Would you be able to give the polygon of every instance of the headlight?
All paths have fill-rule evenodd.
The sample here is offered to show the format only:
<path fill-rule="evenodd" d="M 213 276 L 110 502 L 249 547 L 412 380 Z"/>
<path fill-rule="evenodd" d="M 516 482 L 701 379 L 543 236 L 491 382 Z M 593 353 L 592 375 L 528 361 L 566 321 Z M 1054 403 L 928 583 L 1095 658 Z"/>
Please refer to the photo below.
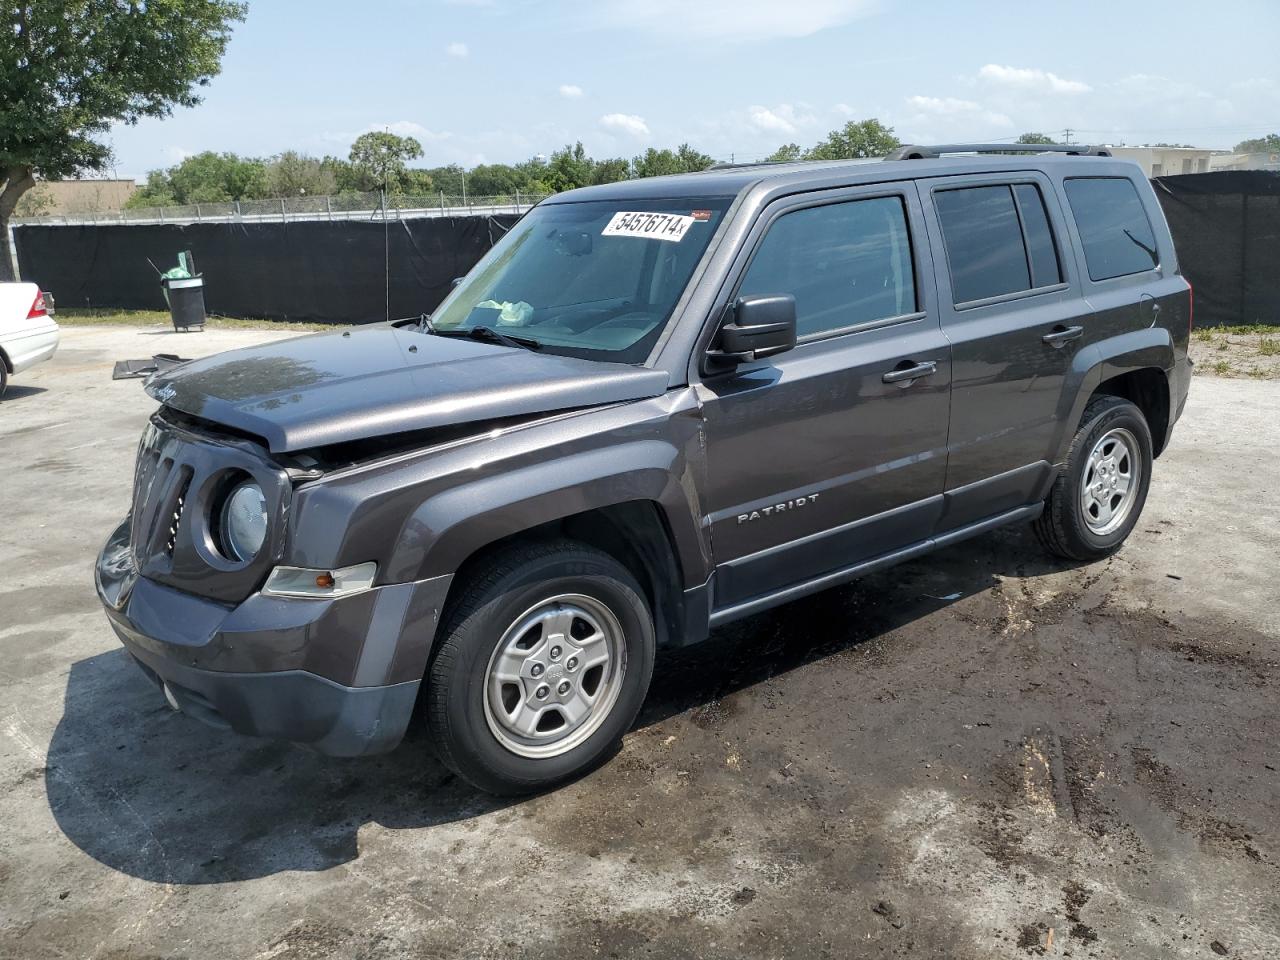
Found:
<path fill-rule="evenodd" d="M 242 482 L 234 488 L 223 504 L 219 521 L 219 532 L 221 545 L 231 560 L 246 561 L 252 559 L 261 549 L 266 537 L 268 524 L 265 495 L 258 485 L 251 480 Z"/>

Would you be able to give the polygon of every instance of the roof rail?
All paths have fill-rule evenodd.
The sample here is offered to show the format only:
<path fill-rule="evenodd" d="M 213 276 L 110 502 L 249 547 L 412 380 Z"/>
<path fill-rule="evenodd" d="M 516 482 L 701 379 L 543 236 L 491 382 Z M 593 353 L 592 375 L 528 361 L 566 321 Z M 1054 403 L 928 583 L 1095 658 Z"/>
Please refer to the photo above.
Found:
<path fill-rule="evenodd" d="M 794 162 L 796 161 L 776 160 L 758 160 L 760 161 L 728 162 L 717 162 L 705 168 L 702 172 L 770 166 Z"/>
<path fill-rule="evenodd" d="M 904 145 L 888 153 L 884 159 L 888 161 L 938 158 L 945 154 L 972 153 L 1023 154 L 1057 153 L 1084 156 L 1108 157 L 1112 155 L 1109 148 L 1079 144 L 976 143 L 971 144 L 923 145 Z"/>

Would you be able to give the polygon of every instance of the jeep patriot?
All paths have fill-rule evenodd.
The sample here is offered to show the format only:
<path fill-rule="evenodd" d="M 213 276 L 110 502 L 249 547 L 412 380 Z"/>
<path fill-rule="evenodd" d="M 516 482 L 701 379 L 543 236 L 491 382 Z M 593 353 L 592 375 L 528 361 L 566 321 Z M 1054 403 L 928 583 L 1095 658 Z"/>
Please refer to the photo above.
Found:
<path fill-rule="evenodd" d="M 1076 145 L 1018 156 L 1007 146 L 903 148 L 885 160 L 743 166 L 580 189 L 546 199 L 513 227 L 428 317 L 338 330 L 196 360 L 153 375 L 146 388 L 160 403 L 139 443 L 131 509 L 97 559 L 97 588 L 115 633 L 172 706 L 215 726 L 298 742 L 341 757 L 390 750 L 418 709 L 444 763 L 478 787 L 503 794 L 535 791 L 576 776 L 603 760 L 637 717 L 659 649 L 697 642 L 718 626 L 1009 523 L 1031 522 L 1049 552 L 1082 562 L 1116 551 L 1138 522 L 1154 466 L 1187 399 L 1192 298 L 1155 195 L 1137 166 Z"/>

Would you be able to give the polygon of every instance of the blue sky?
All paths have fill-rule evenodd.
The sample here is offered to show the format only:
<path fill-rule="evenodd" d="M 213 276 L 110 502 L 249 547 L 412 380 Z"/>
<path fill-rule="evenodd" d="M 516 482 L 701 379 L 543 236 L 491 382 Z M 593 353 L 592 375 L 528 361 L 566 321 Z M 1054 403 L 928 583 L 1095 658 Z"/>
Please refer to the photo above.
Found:
<path fill-rule="evenodd" d="M 418 138 L 426 151 L 422 165 L 517 161 L 580 139 L 595 156 L 632 156 L 646 148 L 688 142 L 719 159 L 756 159 L 789 140 L 806 146 L 850 118 L 880 117 L 908 142 L 1010 139 L 1029 129 L 1055 133 L 1070 125 L 1085 142 L 1183 142 L 1225 148 L 1244 138 L 1280 129 L 1280 3 L 1275 0 L 1198 0 L 1191 2 L 952 0 L 548 0 L 309 0 L 250 0 L 248 19 L 237 28 L 222 68 L 199 107 L 112 131 L 117 176 L 137 176 L 208 148 L 264 157 L 287 149 L 344 155 L 359 132 L 386 128 Z"/>

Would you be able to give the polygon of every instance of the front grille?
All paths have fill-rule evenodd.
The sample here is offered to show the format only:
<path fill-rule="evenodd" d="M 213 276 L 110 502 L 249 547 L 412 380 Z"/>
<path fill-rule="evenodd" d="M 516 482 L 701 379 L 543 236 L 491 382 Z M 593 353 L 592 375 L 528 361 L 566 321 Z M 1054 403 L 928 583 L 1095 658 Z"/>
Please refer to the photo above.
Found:
<path fill-rule="evenodd" d="M 220 601 L 238 602 L 251 593 L 267 575 L 283 544 L 283 524 L 290 492 L 288 476 L 280 466 L 271 462 L 261 448 L 245 440 L 210 436 L 169 423 L 157 414 L 146 429 L 140 442 L 136 464 L 130 537 L 131 558 L 138 573 L 155 581 Z M 238 563 L 218 554 L 205 529 L 206 518 L 217 511 L 220 492 L 247 475 L 262 487 L 272 524 L 262 553 L 246 563 Z"/>
<path fill-rule="evenodd" d="M 177 539 L 177 534 L 183 515 L 183 509 L 190 485 L 190 474 L 188 470 L 185 484 L 183 483 L 178 494 L 170 519 L 167 541 L 165 547 L 166 556 L 172 557 Z"/>

